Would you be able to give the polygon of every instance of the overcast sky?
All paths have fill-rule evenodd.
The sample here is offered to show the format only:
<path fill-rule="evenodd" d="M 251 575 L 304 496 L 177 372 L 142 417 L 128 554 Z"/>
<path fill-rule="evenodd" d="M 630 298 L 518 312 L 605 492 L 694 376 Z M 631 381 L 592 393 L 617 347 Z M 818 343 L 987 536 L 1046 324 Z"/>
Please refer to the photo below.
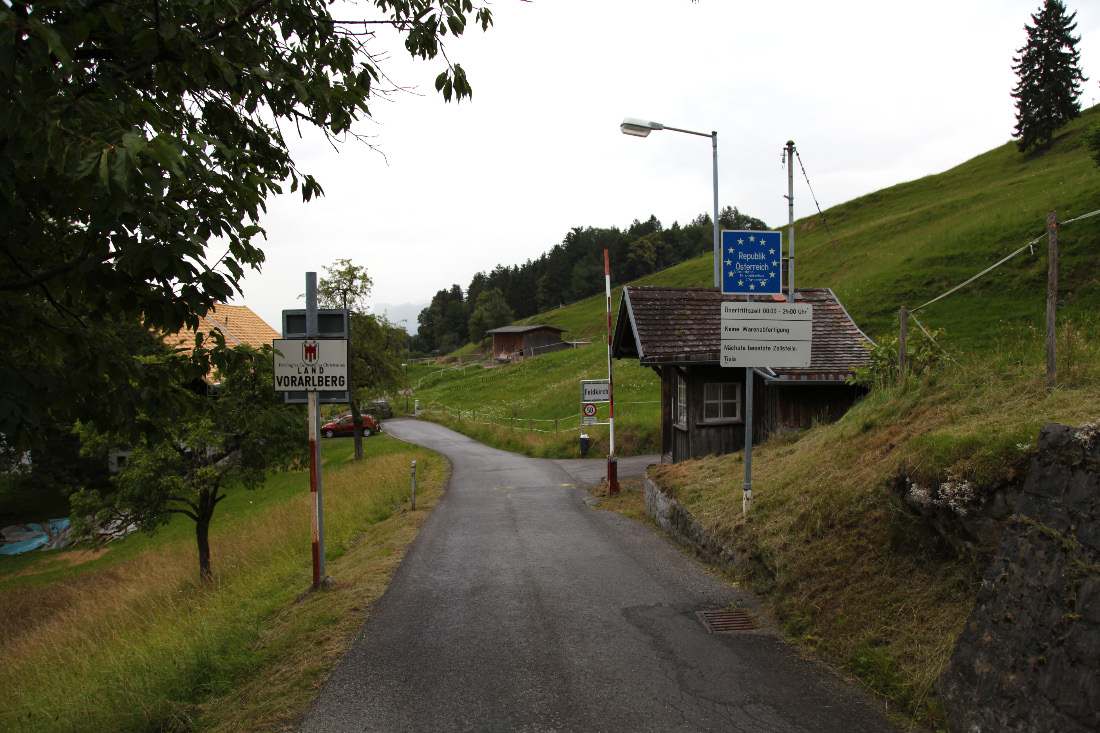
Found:
<path fill-rule="evenodd" d="M 711 140 L 665 130 L 643 139 L 620 134 L 624 116 L 718 135 L 719 200 L 779 228 L 787 223 L 786 168 L 779 157 L 787 140 L 794 140 L 822 208 L 892 185 L 948 169 L 1011 139 L 1015 120 L 1012 57 L 1027 39 L 1023 28 L 1042 0 L 926 0 L 920 3 L 702 0 L 494 0 L 495 25 L 484 33 L 474 28 L 445 47 L 450 58 L 464 67 L 475 91 L 472 100 L 446 104 L 432 85 L 442 61 L 410 61 L 401 43 L 381 38 L 375 48 L 391 52 L 383 69 L 394 82 L 417 90 L 374 101 L 372 116 L 358 127 L 382 154 L 352 140 L 334 148 L 316 136 L 289 140 L 299 168 L 318 177 L 327 195 L 306 205 L 293 193 L 269 201 L 265 266 L 245 279 L 242 302 L 279 330 L 282 309 L 303 307 L 305 274 L 345 257 L 367 268 L 374 282 L 372 304 L 416 330 L 415 314 L 438 291 L 456 282 L 465 289 L 474 273 L 539 257 L 574 227 L 624 227 L 655 214 L 666 227 L 712 210 Z M 1067 1 L 1077 17 L 1086 108 L 1100 96 L 1100 2 Z M 808 188 L 796 166 L 795 217 L 815 212 Z"/>

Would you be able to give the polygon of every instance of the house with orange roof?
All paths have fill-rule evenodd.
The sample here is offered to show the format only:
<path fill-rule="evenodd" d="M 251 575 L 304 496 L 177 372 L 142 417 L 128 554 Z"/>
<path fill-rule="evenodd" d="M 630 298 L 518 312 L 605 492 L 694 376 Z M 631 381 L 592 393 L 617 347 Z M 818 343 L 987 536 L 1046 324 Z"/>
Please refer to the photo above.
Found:
<path fill-rule="evenodd" d="M 246 345 L 258 350 L 267 345 L 271 345 L 273 340 L 281 338 L 281 334 L 273 328 L 246 306 L 241 305 L 215 304 L 207 313 L 200 318 L 200 330 L 206 338 L 213 339 L 215 331 L 220 333 L 229 347 Z M 174 350 L 192 349 L 195 342 L 196 331 L 186 327 L 175 334 L 167 334 L 162 339 L 167 346 Z M 202 380 L 207 386 L 214 385 L 213 374 L 208 374 Z"/>

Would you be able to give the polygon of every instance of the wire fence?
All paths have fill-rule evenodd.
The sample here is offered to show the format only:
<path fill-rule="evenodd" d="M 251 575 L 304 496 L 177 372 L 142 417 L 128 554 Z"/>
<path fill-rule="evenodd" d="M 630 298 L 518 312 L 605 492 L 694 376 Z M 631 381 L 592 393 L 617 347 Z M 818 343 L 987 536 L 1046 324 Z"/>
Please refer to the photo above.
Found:
<path fill-rule="evenodd" d="M 515 416 L 501 416 L 491 409 L 487 408 L 480 411 L 476 409 L 465 410 L 448 406 L 442 403 L 430 402 L 422 411 L 441 413 L 448 417 L 479 425 L 490 425 L 512 430 L 519 430 L 532 433 L 556 434 L 563 431 L 569 432 L 581 427 L 582 413 L 578 413 L 556 418 L 539 418 Z M 617 402 L 616 405 L 660 404 L 658 399 L 649 401 Z"/>
<path fill-rule="evenodd" d="M 959 364 L 935 339 L 930 331 L 916 318 L 915 313 L 953 294 L 1007 263 L 1025 251 L 1034 252 L 1034 246 L 1051 235 L 1044 233 L 1020 247 L 1005 257 L 959 284 L 919 306 L 911 309 L 902 307 L 905 318 L 912 318 L 917 325 L 931 342 L 954 363 Z M 1063 226 L 1095 216 L 1100 215 L 1100 208 L 1093 211 L 1065 221 L 1055 221 L 1052 225 L 1056 230 L 1060 230 Z M 906 348 L 903 341 L 900 348 Z"/>

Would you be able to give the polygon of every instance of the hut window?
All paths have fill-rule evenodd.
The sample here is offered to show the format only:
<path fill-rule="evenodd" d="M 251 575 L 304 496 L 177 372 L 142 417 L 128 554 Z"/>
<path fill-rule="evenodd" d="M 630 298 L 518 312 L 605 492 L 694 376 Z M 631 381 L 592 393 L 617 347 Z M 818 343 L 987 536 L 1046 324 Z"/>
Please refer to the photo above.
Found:
<path fill-rule="evenodd" d="M 710 421 L 741 419 L 740 383 L 705 383 L 704 388 L 704 421 Z"/>
<path fill-rule="evenodd" d="M 682 427 L 686 427 L 687 421 L 687 386 L 683 375 L 678 373 L 677 379 L 676 402 L 674 406 L 674 413 L 676 417 L 676 423 Z"/>

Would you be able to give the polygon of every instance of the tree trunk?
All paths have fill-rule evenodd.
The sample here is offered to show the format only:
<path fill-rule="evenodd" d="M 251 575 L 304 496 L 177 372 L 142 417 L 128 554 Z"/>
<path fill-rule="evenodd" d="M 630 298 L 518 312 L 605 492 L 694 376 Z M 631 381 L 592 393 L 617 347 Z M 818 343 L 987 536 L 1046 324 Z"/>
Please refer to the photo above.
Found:
<path fill-rule="evenodd" d="M 196 524 L 196 534 L 198 549 L 200 576 L 202 580 L 208 582 L 212 580 L 212 574 L 210 558 L 209 537 L 209 518 L 200 518 Z"/>
<path fill-rule="evenodd" d="M 209 527 L 216 503 L 216 498 L 217 491 L 200 490 L 196 523 L 196 535 L 198 552 L 200 575 L 201 579 L 206 582 L 212 581 L 211 559 L 209 541 Z"/>
<path fill-rule="evenodd" d="M 354 458 L 358 461 L 363 459 L 363 440 L 361 420 L 361 414 L 358 406 L 354 400 L 351 401 L 351 408 L 353 423 L 354 449 Z"/>

